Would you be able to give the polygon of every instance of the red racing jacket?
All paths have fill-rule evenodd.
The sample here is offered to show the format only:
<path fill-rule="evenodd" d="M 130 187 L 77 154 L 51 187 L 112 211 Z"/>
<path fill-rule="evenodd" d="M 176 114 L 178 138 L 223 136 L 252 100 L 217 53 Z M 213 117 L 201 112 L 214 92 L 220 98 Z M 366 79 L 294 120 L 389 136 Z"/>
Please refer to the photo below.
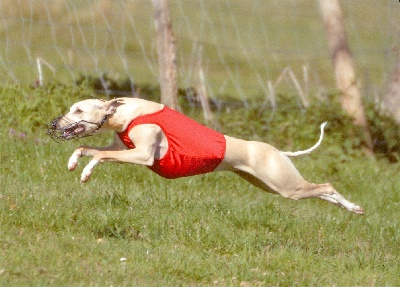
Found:
<path fill-rule="evenodd" d="M 153 165 L 147 167 L 160 176 L 170 179 L 207 173 L 212 171 L 220 164 L 224 157 L 226 148 L 226 141 L 224 135 L 198 123 L 182 114 L 164 106 L 163 109 L 157 112 L 137 117 L 128 125 L 127 129 L 117 135 L 130 150 L 135 148 L 134 142 L 129 138 L 128 134 L 133 127 L 143 124 L 154 124 L 159 126 L 164 133 L 168 141 L 168 148 L 166 154 L 160 159 L 156 159 Z"/>

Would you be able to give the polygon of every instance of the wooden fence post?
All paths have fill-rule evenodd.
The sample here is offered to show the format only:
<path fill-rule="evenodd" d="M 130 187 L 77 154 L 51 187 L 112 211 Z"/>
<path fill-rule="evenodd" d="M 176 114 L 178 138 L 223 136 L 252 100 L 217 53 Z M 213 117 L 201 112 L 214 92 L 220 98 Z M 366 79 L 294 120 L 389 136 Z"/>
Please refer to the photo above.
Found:
<path fill-rule="evenodd" d="M 176 55 L 175 40 L 172 31 L 172 26 L 169 11 L 169 0 L 152 0 L 154 12 L 154 19 L 156 34 L 156 40 L 158 60 L 159 70 L 159 81 L 161 92 L 161 103 L 175 110 L 179 109 L 178 105 L 177 96 L 178 89 L 177 88 L 177 78 Z"/>
<path fill-rule="evenodd" d="M 400 122 L 400 60 L 399 60 L 394 67 L 391 74 L 391 78 L 388 89 L 384 95 L 382 101 L 384 110 L 390 114 L 399 124 Z"/>
<path fill-rule="evenodd" d="M 370 154 L 373 152 L 373 146 L 369 129 L 369 126 L 365 114 L 360 92 L 353 65 L 352 56 L 347 41 L 343 18 L 338 0 L 319 0 L 323 20 L 328 39 L 328 43 L 334 68 L 335 77 L 337 86 L 341 94 L 340 100 L 342 107 L 348 114 L 354 118 L 354 124 L 361 127 L 364 132 L 364 138 L 365 144 Z"/>

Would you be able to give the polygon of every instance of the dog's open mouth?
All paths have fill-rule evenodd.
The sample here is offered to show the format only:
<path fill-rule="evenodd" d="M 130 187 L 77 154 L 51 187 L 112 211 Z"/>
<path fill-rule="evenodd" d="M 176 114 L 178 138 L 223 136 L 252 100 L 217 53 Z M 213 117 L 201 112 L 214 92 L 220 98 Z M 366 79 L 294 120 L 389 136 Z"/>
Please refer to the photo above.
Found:
<path fill-rule="evenodd" d="M 60 116 L 49 123 L 47 129 L 47 133 L 52 139 L 56 141 L 60 140 L 65 141 L 63 140 L 78 139 L 84 137 L 90 136 L 96 133 L 102 126 L 107 119 L 107 116 L 104 116 L 100 123 L 95 123 L 83 120 L 81 120 L 78 122 L 73 122 L 67 119 L 71 123 L 63 127 L 59 125 L 61 118 L 65 122 L 64 116 Z M 87 131 L 87 124 L 97 126 L 92 132 Z"/>
<path fill-rule="evenodd" d="M 61 135 L 63 139 L 68 140 L 78 136 L 84 132 L 85 131 L 85 127 L 84 126 L 79 124 L 76 124 L 71 127 L 64 128 Z"/>
<path fill-rule="evenodd" d="M 68 140 L 81 137 L 82 135 L 85 131 L 86 130 L 84 124 L 81 122 L 73 122 L 66 126 L 62 127 L 59 126 L 59 122 L 62 117 L 60 117 L 55 119 L 48 125 L 47 132 L 50 137 L 55 140 Z"/>

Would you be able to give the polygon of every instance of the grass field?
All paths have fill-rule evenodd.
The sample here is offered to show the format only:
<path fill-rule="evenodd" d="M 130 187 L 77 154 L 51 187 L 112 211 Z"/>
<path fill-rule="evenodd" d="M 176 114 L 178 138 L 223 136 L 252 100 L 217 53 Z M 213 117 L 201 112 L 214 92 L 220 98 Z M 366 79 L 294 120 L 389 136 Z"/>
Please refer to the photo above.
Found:
<path fill-rule="evenodd" d="M 31 89 L 11 87 L 1 91 L 1 120 L 6 124 L 1 132 L 0 201 L 0 286 L 398 286 L 399 276 L 399 205 L 400 199 L 398 175 L 400 167 L 398 163 L 390 163 L 385 159 L 367 159 L 354 148 L 353 152 L 345 149 L 343 130 L 331 117 L 323 145 L 311 155 L 295 159 L 295 164 L 306 178 L 315 182 L 330 182 L 348 199 L 364 207 L 366 215 L 358 216 L 318 200 L 291 201 L 263 192 L 230 173 L 216 173 L 171 181 L 163 179 L 141 166 L 106 163 L 97 167 L 90 181 L 85 184 L 79 183 L 80 172 L 89 159 L 83 159 L 75 172 L 67 172 L 66 164 L 74 148 L 83 143 L 103 145 L 110 141 L 111 135 L 101 135 L 78 141 L 56 143 L 46 137 L 44 127 L 35 122 L 48 122 L 78 96 L 89 92 L 77 88 Z M 313 118 L 305 111 L 293 110 L 288 115 L 284 109 L 272 115 L 267 110 L 256 120 L 252 119 L 252 110 L 246 109 L 219 116 L 225 132 L 250 139 L 267 140 L 279 148 L 296 150 L 309 146 L 317 138 L 319 117 Z M 16 104 L 15 95 L 30 99 L 30 105 Z M 311 113 L 324 118 L 324 113 L 315 109 Z M 186 112 L 201 120 L 196 111 Z M 42 104 L 37 108 L 34 101 L 40 98 Z M 246 120 L 252 129 L 244 128 Z M 31 114 L 30 121 L 21 120 Z"/>

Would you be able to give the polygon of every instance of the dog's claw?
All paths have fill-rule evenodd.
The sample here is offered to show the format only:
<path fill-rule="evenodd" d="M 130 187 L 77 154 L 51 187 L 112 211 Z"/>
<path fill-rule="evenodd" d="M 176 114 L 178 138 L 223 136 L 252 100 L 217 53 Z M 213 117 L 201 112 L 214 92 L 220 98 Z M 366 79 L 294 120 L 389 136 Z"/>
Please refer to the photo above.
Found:
<path fill-rule="evenodd" d="M 354 206 L 350 208 L 347 208 L 347 210 L 354 213 L 359 215 L 363 215 L 364 213 L 364 212 L 363 208 L 357 205 Z"/>
<path fill-rule="evenodd" d="M 92 171 L 89 167 L 89 170 L 87 166 L 83 171 L 81 175 L 81 183 L 84 183 L 88 181 L 91 175 Z"/>
<path fill-rule="evenodd" d="M 72 163 L 68 163 L 68 170 L 71 171 L 72 171 L 77 167 L 78 163 L 79 162 L 76 162 Z"/>
<path fill-rule="evenodd" d="M 81 183 L 84 183 L 88 181 L 90 177 L 90 174 L 82 174 L 81 178 L 80 182 L 81 180 Z"/>
<path fill-rule="evenodd" d="M 364 214 L 364 212 L 363 208 L 359 206 L 355 206 L 352 211 L 357 214 L 362 215 Z"/>

